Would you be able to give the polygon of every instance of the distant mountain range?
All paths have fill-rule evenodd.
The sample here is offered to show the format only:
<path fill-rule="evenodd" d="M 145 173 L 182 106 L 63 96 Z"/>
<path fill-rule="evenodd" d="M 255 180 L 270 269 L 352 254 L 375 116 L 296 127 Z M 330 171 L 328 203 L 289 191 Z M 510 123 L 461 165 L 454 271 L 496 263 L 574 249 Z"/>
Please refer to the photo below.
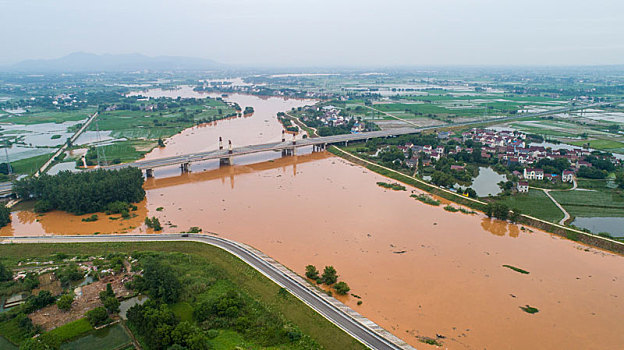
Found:
<path fill-rule="evenodd" d="M 208 59 L 171 56 L 163 56 L 151 57 L 140 54 L 122 54 L 118 55 L 106 54 L 100 55 L 89 53 L 77 52 L 59 58 L 53 59 L 26 60 L 12 65 L 0 66 L 0 71 L 27 72 L 96 72 L 100 71 L 117 72 L 122 72 L 146 70 L 155 71 L 186 70 L 212 70 L 225 67 L 224 65 Z"/>

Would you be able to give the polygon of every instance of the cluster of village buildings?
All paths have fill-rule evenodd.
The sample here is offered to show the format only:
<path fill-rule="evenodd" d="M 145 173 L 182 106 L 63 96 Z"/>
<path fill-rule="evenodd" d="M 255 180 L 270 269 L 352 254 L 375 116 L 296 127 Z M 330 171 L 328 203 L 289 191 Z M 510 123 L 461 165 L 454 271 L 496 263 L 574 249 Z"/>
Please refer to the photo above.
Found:
<path fill-rule="evenodd" d="M 516 185 L 516 189 L 520 192 L 528 192 L 529 188 L 528 180 L 548 180 L 552 182 L 574 182 L 576 172 L 582 167 L 592 167 L 591 163 L 583 160 L 585 156 L 591 155 L 591 150 L 577 148 L 562 150 L 555 150 L 541 146 L 530 146 L 526 140 L 528 135 L 517 131 L 482 129 L 475 128 L 470 131 L 462 133 L 461 138 L 456 137 L 450 138 L 463 144 L 468 140 L 481 143 L 481 155 L 483 159 L 497 158 L 501 164 L 510 164 L 515 163 L 524 166 L 523 172 L 514 171 L 513 175 L 520 179 Z M 430 164 L 433 159 L 438 160 L 446 154 L 452 155 L 464 151 L 472 154 L 473 148 L 457 145 L 451 148 L 440 145 L 434 147 L 430 145 L 419 146 L 408 143 L 398 147 L 406 156 L 405 164 L 410 167 L 416 167 L 420 160 L 425 167 Z M 543 169 L 531 167 L 531 165 L 536 163 L 543 159 L 557 159 L 564 158 L 569 160 L 571 167 L 560 174 L 545 173 Z M 449 139 L 450 132 L 438 132 L 438 139 Z M 464 171 L 464 165 L 452 165 L 451 170 Z M 617 165 L 619 160 L 611 156 L 610 160 Z M 419 159 L 421 154 L 425 154 L 424 159 Z M 407 157 L 411 151 L 411 157 Z"/>
<path fill-rule="evenodd" d="M 340 115 L 340 109 L 331 105 L 320 107 L 320 110 L 317 106 L 317 111 L 321 111 L 320 115 L 315 117 L 318 121 L 322 122 L 324 126 L 330 126 L 337 127 L 347 125 L 352 119 L 356 120 L 351 128 L 351 133 L 357 133 L 365 131 L 365 123 L 358 121 L 356 117 L 350 115 L 346 116 Z"/>

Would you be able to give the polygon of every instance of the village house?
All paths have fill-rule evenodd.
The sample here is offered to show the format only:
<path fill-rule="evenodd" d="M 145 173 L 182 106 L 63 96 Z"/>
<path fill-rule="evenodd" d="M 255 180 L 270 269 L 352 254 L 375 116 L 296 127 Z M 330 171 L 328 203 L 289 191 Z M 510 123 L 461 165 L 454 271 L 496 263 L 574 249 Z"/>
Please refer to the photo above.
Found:
<path fill-rule="evenodd" d="M 574 180 L 574 172 L 571 170 L 564 170 L 562 173 L 562 178 L 561 178 L 563 182 L 573 182 Z"/>
<path fill-rule="evenodd" d="M 517 184 L 517 188 L 518 192 L 523 193 L 527 193 L 529 190 L 529 185 L 527 181 L 519 181 Z"/>
<path fill-rule="evenodd" d="M 542 169 L 530 168 L 524 168 L 523 178 L 529 180 L 543 180 L 544 178 L 544 172 Z"/>
<path fill-rule="evenodd" d="M 463 171 L 465 170 L 465 166 L 461 165 L 451 165 L 451 170 L 458 171 Z"/>

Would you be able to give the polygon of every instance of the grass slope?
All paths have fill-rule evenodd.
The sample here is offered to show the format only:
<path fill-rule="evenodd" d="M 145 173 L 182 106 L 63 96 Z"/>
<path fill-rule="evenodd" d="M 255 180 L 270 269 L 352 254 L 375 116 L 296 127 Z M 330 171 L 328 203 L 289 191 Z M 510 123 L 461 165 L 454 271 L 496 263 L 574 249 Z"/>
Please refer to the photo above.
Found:
<path fill-rule="evenodd" d="M 120 243 L 62 244 L 44 244 L 0 245 L 0 256 L 6 265 L 15 265 L 21 259 L 39 257 L 61 252 L 68 254 L 85 255 L 98 255 L 116 252 L 131 253 L 137 251 L 182 252 L 190 255 L 190 258 L 180 252 L 181 262 L 190 267 L 190 272 L 181 277 L 182 283 L 192 280 L 194 271 L 205 270 L 206 264 L 212 264 L 226 275 L 227 279 L 238 288 L 263 304 L 271 311 L 280 314 L 323 347 L 329 349 L 361 349 L 365 348 L 362 344 L 324 318 L 291 294 L 283 296 L 278 295 L 280 287 L 265 277 L 260 273 L 234 256 L 218 248 L 195 242 L 156 242 Z M 183 307 L 173 306 L 179 312 L 185 312 Z M 196 263 L 189 264 L 189 258 Z M 217 288 L 214 293 L 218 292 Z"/>

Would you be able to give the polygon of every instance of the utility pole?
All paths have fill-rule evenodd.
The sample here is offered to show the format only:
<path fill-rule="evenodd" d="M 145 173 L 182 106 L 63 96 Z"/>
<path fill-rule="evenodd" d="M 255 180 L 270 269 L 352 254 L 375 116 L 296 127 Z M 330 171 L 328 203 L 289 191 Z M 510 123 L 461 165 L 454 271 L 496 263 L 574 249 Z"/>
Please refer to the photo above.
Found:
<path fill-rule="evenodd" d="M 4 146 L 5 152 L 6 161 L 7 167 L 7 173 L 9 177 L 12 175 L 12 170 L 9 158 L 8 151 L 8 146 L 9 142 L 8 139 L 5 143 L 5 148 Z"/>
<path fill-rule="evenodd" d="M 97 163 L 100 168 L 103 164 L 107 166 L 107 162 L 104 149 L 99 145 L 97 145 L 96 144 Z M 100 134 L 98 121 L 96 118 L 95 122 L 96 126 L 97 142 L 99 144 L 101 143 L 101 136 Z"/>

